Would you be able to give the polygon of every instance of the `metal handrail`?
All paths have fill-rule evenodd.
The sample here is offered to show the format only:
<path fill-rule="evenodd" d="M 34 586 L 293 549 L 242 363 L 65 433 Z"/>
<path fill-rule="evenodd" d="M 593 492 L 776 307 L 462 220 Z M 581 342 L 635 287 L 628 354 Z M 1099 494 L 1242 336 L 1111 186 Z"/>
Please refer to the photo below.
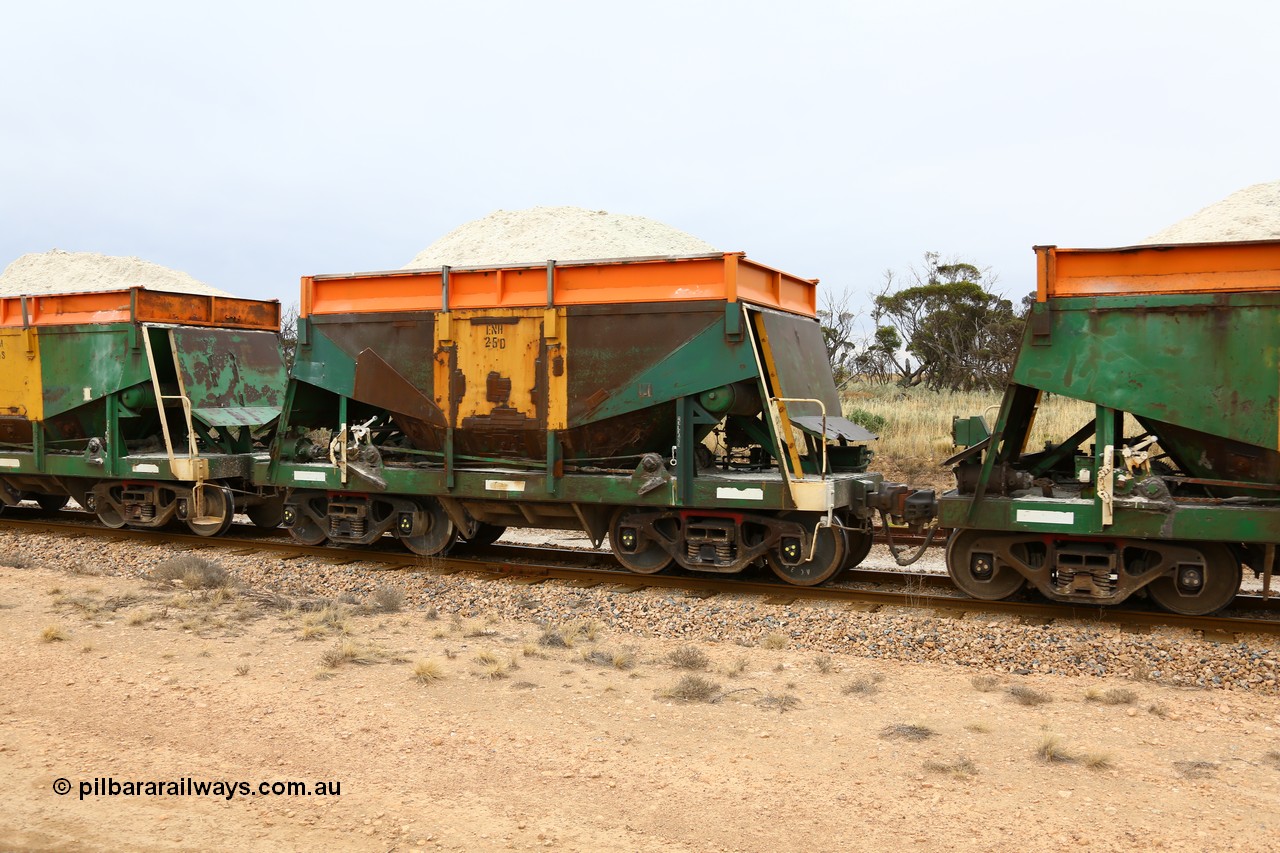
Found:
<path fill-rule="evenodd" d="M 787 403 L 801 402 L 816 403 L 820 408 L 822 415 L 822 433 L 821 437 L 822 455 L 822 464 L 820 470 L 820 479 L 825 481 L 828 470 L 828 455 L 826 439 L 827 413 L 825 405 L 821 400 L 814 398 L 803 398 L 773 397 L 772 401 Z M 800 477 L 790 477 L 790 479 L 799 480 L 804 480 L 803 471 Z M 788 426 L 792 425 L 789 415 L 787 419 Z M 783 465 L 784 471 L 787 466 Z"/>

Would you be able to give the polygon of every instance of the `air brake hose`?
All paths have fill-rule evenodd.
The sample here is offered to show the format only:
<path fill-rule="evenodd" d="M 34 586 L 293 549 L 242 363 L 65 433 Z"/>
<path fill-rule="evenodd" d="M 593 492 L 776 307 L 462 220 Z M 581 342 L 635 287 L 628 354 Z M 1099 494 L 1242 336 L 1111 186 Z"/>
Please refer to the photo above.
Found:
<path fill-rule="evenodd" d="M 892 527 L 885 511 L 880 510 L 882 528 L 885 532 L 887 546 L 897 565 L 902 566 L 908 566 L 919 560 L 931 545 L 939 527 L 936 519 L 930 527 L 923 542 L 915 552 L 905 559 L 901 556 L 893 541 Z"/>

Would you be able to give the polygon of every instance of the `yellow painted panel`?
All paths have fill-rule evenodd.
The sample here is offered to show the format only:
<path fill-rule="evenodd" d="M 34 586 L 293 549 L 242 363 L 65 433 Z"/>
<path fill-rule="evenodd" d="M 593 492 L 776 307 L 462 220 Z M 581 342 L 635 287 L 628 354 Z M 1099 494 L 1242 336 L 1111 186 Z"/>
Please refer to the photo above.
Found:
<path fill-rule="evenodd" d="M 564 339 L 553 337 L 563 326 L 566 311 L 529 308 L 455 310 L 448 313 L 448 323 L 437 323 L 437 334 L 447 327 L 449 339 L 436 337 L 434 373 L 436 401 L 455 427 L 481 429 L 532 428 L 544 418 L 548 429 L 564 429 L 567 422 L 567 366 Z M 540 411 L 539 373 L 546 373 L 548 413 Z M 545 327 L 550 334 L 545 340 L 546 358 L 542 358 Z"/>
<path fill-rule="evenodd" d="M 33 421 L 42 419 L 42 389 L 37 332 L 33 329 L 0 329 L 0 416 L 13 416 L 24 417 Z"/>

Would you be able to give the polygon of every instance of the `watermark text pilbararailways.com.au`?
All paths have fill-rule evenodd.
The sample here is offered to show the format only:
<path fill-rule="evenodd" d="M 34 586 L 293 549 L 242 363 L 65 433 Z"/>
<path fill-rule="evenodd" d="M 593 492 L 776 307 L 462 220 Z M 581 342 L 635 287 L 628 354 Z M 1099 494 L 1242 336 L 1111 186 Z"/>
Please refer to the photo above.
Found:
<path fill-rule="evenodd" d="M 79 781 L 74 784 L 67 778 L 61 777 L 53 781 L 52 788 L 57 795 L 64 796 L 77 789 L 80 801 L 90 797 L 119 796 L 162 797 L 218 797 L 228 800 L 261 796 L 341 796 L 341 782 L 335 780 L 307 782 L 303 781 L 266 781 L 256 782 L 221 780 L 198 780 L 188 777 L 166 780 L 102 777 Z"/>

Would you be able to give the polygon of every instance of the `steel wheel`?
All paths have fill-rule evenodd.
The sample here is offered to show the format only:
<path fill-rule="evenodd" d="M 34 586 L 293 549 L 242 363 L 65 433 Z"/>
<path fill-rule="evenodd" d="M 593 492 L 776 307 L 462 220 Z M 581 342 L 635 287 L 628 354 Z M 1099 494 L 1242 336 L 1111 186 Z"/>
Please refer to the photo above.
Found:
<path fill-rule="evenodd" d="M 835 527 L 818 527 L 815 534 L 816 540 L 812 558 L 793 565 L 785 564 L 776 548 L 767 552 L 767 562 L 774 573 L 788 583 L 801 586 L 813 586 L 823 583 L 845 567 L 846 554 L 848 553 L 847 538 L 843 529 Z M 794 539 L 789 543 L 785 537 L 779 548 L 797 547 L 804 548 L 803 544 L 796 544 Z"/>
<path fill-rule="evenodd" d="M 281 495 L 266 499 L 262 502 L 248 506 L 245 511 L 250 520 L 256 527 L 264 529 L 273 529 L 279 526 L 283 520 L 284 500 Z"/>
<path fill-rule="evenodd" d="M 1021 589 L 1025 583 L 1025 578 L 1010 566 L 998 566 L 994 553 L 976 548 L 984 538 L 993 538 L 998 535 L 976 530 L 958 530 L 947 544 L 946 563 L 949 575 L 960 590 L 976 599 L 993 601 L 1008 598 Z"/>
<path fill-rule="evenodd" d="M 318 545 L 324 542 L 327 537 L 325 530 L 307 517 L 301 515 L 291 527 L 286 528 L 291 538 L 299 544 L 311 546 Z"/>
<path fill-rule="evenodd" d="M 32 498 L 43 510 L 51 512 L 59 510 L 66 506 L 70 499 L 68 495 L 55 495 L 41 494 L 36 495 Z"/>
<path fill-rule="evenodd" d="M 101 500 L 92 491 L 87 493 L 85 506 L 89 511 L 93 512 L 101 523 L 109 528 L 116 529 L 124 527 L 126 522 L 122 515 L 110 504 Z"/>
<path fill-rule="evenodd" d="M 420 510 L 427 516 L 428 528 L 423 534 L 412 536 L 401 536 L 400 539 L 411 552 L 424 556 L 434 556 L 443 553 L 454 540 L 456 533 L 456 528 L 441 504 L 433 499 L 425 499 L 419 504 Z"/>
<path fill-rule="evenodd" d="M 1238 595 L 1242 573 L 1239 561 L 1227 546 L 1219 543 L 1200 543 L 1195 546 L 1204 556 L 1204 568 L 1191 566 L 1175 567 L 1172 574 L 1162 576 L 1145 587 L 1149 595 L 1161 608 L 1177 614 L 1197 616 L 1210 615 L 1226 607 Z"/>
<path fill-rule="evenodd" d="M 475 535 L 469 539 L 462 539 L 465 543 L 473 545 L 482 546 L 492 545 L 505 533 L 507 528 L 504 526 L 480 522 L 477 527 L 477 531 Z"/>
<path fill-rule="evenodd" d="M 609 527 L 609 537 L 611 549 L 619 562 L 631 572 L 643 574 L 655 574 L 664 570 L 672 563 L 672 557 L 658 544 L 644 537 L 637 528 L 628 525 L 626 518 L 634 511 L 627 508 L 621 508 L 614 515 Z"/>
<path fill-rule="evenodd" d="M 202 511 L 199 516 L 189 515 L 187 522 L 189 529 L 198 535 L 208 537 L 221 535 L 231 526 L 234 513 L 234 499 L 229 489 L 223 485 L 207 483 L 199 487 L 201 507 Z M 197 502 L 194 490 L 188 512 L 195 513 Z"/>
<path fill-rule="evenodd" d="M 873 536 L 870 531 L 854 530 L 845 529 L 847 550 L 844 565 L 845 569 L 852 569 L 865 560 L 873 545 Z"/>

